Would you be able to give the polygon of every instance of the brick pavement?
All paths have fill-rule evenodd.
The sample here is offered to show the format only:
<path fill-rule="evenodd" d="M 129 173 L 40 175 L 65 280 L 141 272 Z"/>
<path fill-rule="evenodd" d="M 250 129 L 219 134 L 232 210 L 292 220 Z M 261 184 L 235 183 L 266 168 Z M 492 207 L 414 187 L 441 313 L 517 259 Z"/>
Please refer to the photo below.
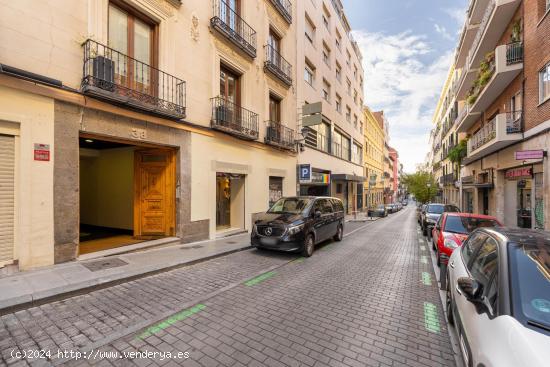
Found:
<path fill-rule="evenodd" d="M 414 210 L 410 209 L 393 215 L 386 220 L 376 222 L 339 243 L 329 245 L 316 252 L 312 258 L 292 262 L 280 267 L 260 281 L 241 284 L 215 296 L 190 311 L 186 310 L 159 324 L 115 341 L 99 350 L 103 353 L 118 353 L 134 351 L 189 353 L 189 359 L 105 359 L 94 361 L 99 365 L 268 366 L 454 366 L 455 364 L 437 289 L 437 281 L 426 285 L 424 272 L 435 278 L 431 264 L 421 261 L 426 250 L 421 250 L 417 238 Z M 93 361 L 73 361 L 69 365 L 87 365 Z"/>

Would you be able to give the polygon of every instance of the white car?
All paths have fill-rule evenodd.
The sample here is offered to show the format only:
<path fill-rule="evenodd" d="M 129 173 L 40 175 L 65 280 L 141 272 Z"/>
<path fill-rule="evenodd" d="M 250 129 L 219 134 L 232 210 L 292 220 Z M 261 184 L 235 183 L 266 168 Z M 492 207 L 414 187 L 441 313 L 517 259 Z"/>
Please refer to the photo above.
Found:
<path fill-rule="evenodd" d="M 463 244 L 452 253 L 448 263 L 446 308 L 448 321 L 456 326 L 460 347 L 466 366 L 471 367 L 550 367 L 550 233 L 532 230 L 501 228 L 481 228 L 474 231 Z"/>

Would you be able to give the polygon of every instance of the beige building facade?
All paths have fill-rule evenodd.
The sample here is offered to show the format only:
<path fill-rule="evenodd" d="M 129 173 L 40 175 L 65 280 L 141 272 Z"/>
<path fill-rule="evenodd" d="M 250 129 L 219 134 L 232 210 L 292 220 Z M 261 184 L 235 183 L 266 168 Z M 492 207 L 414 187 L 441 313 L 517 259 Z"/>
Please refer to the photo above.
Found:
<path fill-rule="evenodd" d="M 325 195 L 337 197 L 343 200 L 347 214 L 364 210 L 363 196 L 364 170 L 363 159 L 364 139 L 363 132 L 364 128 L 363 113 L 363 78 L 362 57 L 357 44 L 350 35 L 350 27 L 340 1 L 316 0 L 312 1 L 298 1 L 296 17 L 297 29 L 297 81 L 296 86 L 298 110 L 305 104 L 322 102 L 322 118 L 319 124 L 299 127 L 305 136 L 298 157 L 299 164 L 311 170 L 311 179 L 299 181 L 298 192 L 303 195 Z"/>
<path fill-rule="evenodd" d="M 384 157 L 385 135 L 383 127 L 383 121 L 381 112 L 372 112 L 369 107 L 365 106 L 363 115 L 365 122 L 365 147 L 364 151 L 365 173 L 366 181 L 364 182 L 365 206 L 372 209 L 378 205 L 384 203 Z M 369 187 L 369 180 L 375 183 Z"/>
<path fill-rule="evenodd" d="M 0 142 L 8 185 L 2 187 L 8 194 L 0 214 L 4 231 L 0 235 L 0 266 L 15 266 L 22 270 L 74 260 L 87 254 L 109 249 L 146 244 L 150 241 L 185 242 L 213 238 L 250 230 L 254 215 L 267 209 L 270 203 L 283 195 L 293 195 L 296 191 L 296 165 L 297 79 L 303 80 L 302 69 L 297 68 L 296 43 L 297 5 L 279 1 L 195 1 L 97 0 L 81 1 L 57 0 L 38 2 L 31 7 L 21 2 L 3 2 L 0 18 L 0 65 Z"/>

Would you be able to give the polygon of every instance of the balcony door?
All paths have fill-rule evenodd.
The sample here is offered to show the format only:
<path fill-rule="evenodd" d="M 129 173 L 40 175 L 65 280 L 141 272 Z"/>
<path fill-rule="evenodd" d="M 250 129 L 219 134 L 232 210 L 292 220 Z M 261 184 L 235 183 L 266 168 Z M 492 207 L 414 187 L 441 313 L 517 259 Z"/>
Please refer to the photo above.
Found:
<path fill-rule="evenodd" d="M 220 72 L 220 96 L 223 99 L 222 103 L 224 111 L 223 112 L 223 123 L 232 125 L 235 124 L 240 125 L 240 86 L 239 75 L 226 68 L 221 65 Z"/>
<path fill-rule="evenodd" d="M 151 66 L 156 66 L 156 25 L 151 21 L 146 18 L 139 15 L 123 4 L 119 6 L 113 4 L 109 4 L 108 31 L 108 44 L 111 49 L 109 57 L 114 63 L 114 71 L 115 84 L 119 85 L 138 92 L 150 95 L 156 92 L 152 86 L 155 85 L 155 75 L 152 71 Z"/>
<path fill-rule="evenodd" d="M 240 35 L 240 24 L 238 18 L 240 15 L 240 0 L 220 0 L 221 13 L 221 17 L 224 21 L 230 28 L 230 29 L 235 31 Z"/>
<path fill-rule="evenodd" d="M 281 66 L 279 62 L 280 48 L 281 39 L 280 38 L 272 29 L 269 30 L 268 43 L 268 61 L 272 63 L 274 65 L 278 67 L 280 67 Z"/>

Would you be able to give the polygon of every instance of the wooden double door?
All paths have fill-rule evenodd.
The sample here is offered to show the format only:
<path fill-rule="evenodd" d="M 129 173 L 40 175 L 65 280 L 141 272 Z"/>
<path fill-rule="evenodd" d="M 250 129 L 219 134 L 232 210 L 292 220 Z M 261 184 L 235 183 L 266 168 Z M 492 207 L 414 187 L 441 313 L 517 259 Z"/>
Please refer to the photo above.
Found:
<path fill-rule="evenodd" d="M 175 151 L 168 149 L 137 149 L 134 154 L 134 237 L 144 239 L 152 239 L 175 235 L 175 194 L 176 186 Z"/>

